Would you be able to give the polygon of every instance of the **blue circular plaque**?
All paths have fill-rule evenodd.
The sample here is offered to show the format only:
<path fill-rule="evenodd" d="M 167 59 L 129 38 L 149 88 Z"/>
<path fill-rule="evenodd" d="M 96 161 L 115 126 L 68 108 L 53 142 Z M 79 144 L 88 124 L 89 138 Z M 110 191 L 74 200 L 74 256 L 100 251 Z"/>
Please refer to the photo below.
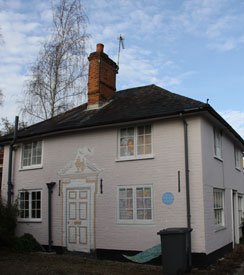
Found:
<path fill-rule="evenodd" d="M 174 201 L 174 196 L 171 192 L 167 192 L 163 194 L 162 198 L 162 202 L 167 205 L 171 205 Z"/>

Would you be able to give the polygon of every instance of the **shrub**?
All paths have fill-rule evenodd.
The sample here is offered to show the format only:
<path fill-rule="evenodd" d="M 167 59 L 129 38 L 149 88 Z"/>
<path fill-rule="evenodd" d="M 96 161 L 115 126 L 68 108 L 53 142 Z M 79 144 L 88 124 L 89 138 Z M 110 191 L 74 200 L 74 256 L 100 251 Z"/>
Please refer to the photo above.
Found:
<path fill-rule="evenodd" d="M 9 207 L 3 204 L 2 200 L 0 198 L 0 247 L 10 247 L 14 244 L 15 236 L 15 230 L 17 222 L 17 206 L 16 204 L 12 206 Z"/>
<path fill-rule="evenodd" d="M 18 236 L 15 240 L 14 250 L 20 252 L 30 252 L 41 251 L 42 249 L 42 247 L 41 246 L 31 234 L 25 233 L 23 236 L 19 237 Z"/>

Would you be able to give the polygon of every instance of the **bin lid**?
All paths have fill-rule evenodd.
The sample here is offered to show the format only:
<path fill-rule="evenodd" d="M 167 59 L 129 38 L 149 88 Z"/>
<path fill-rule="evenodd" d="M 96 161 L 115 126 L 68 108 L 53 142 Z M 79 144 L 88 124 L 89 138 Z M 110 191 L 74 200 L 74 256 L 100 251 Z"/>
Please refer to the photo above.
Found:
<path fill-rule="evenodd" d="M 192 231 L 192 229 L 185 228 L 181 227 L 177 228 L 169 228 L 160 230 L 157 234 L 159 235 L 163 235 L 178 234 L 184 234 Z"/>

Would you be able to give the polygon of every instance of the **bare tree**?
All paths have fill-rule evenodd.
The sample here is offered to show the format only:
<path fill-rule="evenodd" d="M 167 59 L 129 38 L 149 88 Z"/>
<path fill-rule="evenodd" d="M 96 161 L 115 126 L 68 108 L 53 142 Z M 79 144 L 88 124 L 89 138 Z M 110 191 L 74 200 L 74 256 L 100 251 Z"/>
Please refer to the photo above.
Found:
<path fill-rule="evenodd" d="M 10 122 L 8 118 L 6 117 L 2 117 L 0 123 L 0 136 L 3 135 L 10 134 L 14 132 L 15 124 L 15 123 Z M 27 128 L 27 123 L 23 121 L 20 121 L 18 126 L 18 130 L 21 130 L 25 128 L 26 126 Z"/>
<path fill-rule="evenodd" d="M 22 114 L 30 117 L 32 121 L 48 119 L 75 106 L 78 100 L 81 100 L 85 96 L 87 87 L 87 61 L 86 44 L 88 37 L 86 32 L 87 20 L 80 0 L 59 0 L 52 6 L 53 18 L 53 28 L 50 37 L 45 41 L 37 59 L 31 70 L 31 77 L 26 83 L 24 91 L 25 93 L 25 98 L 21 108 Z"/>

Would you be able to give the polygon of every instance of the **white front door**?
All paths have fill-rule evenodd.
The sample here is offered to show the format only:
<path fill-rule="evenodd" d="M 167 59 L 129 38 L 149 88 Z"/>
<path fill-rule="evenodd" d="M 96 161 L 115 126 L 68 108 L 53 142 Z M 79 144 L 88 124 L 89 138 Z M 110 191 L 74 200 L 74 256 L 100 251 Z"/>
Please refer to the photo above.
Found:
<path fill-rule="evenodd" d="M 91 237 L 92 239 L 91 228 L 92 224 L 91 219 L 91 192 L 90 188 L 85 188 L 78 188 L 80 189 L 72 188 L 66 188 L 66 230 L 67 248 L 69 251 L 73 251 L 90 252 L 91 246 Z"/>

